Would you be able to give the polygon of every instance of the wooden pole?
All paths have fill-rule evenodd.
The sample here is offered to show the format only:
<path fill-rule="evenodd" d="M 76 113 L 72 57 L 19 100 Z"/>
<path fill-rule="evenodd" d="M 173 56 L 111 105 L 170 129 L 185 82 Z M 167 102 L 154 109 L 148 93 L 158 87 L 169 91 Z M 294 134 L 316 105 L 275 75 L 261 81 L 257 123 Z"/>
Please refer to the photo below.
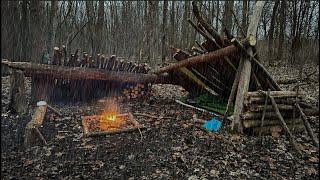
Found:
<path fill-rule="evenodd" d="M 295 105 L 299 111 L 301 116 L 301 120 L 302 119 L 308 133 L 311 138 L 313 143 L 318 147 L 319 147 L 319 141 L 317 140 L 315 134 L 314 136 L 313 130 L 312 130 L 309 122 L 308 121 L 306 116 L 302 110 L 299 104 L 297 102 Z"/>
<path fill-rule="evenodd" d="M 270 95 L 270 90 L 269 88 L 266 97 L 265 95 L 265 100 L 263 112 L 261 121 L 261 125 L 260 127 L 262 130 L 262 128 L 264 124 L 265 115 L 267 107 L 268 98 Z M 259 137 L 261 137 L 261 132 L 262 134 L 261 130 L 259 133 Z"/>
<path fill-rule="evenodd" d="M 225 113 L 224 112 L 224 117 L 228 116 L 228 114 L 230 110 L 232 105 L 235 98 L 235 96 L 237 91 L 237 87 L 239 83 L 240 76 L 240 72 L 243 66 L 243 61 L 241 57 L 239 64 L 238 69 L 236 73 L 234 81 L 232 87 L 228 100 L 228 101 Z"/>
<path fill-rule="evenodd" d="M 294 148 L 299 154 L 300 152 L 300 151 L 297 145 L 297 143 L 294 138 L 294 137 L 290 131 L 280 112 L 274 99 L 272 96 L 269 96 L 270 99 L 272 103 L 272 105 L 276 114 L 277 115 L 279 120 L 280 120 L 282 128 L 283 128 L 288 136 L 290 141 Z"/>
<path fill-rule="evenodd" d="M 250 59 L 244 59 L 243 66 L 241 72 L 238 86 L 237 91 L 235 106 L 234 115 L 234 119 L 231 126 L 232 126 L 231 129 L 240 133 L 242 133 L 243 129 L 241 122 L 240 115 L 243 111 L 244 101 L 244 94 L 248 91 L 251 74 L 251 68 L 252 68 Z M 255 35 L 257 30 L 258 25 L 262 10 L 265 3 L 264 1 L 257 1 L 248 29 L 247 36 L 248 37 L 252 35 Z M 247 53 L 251 56 L 253 56 L 253 51 L 252 47 L 247 48 Z"/>

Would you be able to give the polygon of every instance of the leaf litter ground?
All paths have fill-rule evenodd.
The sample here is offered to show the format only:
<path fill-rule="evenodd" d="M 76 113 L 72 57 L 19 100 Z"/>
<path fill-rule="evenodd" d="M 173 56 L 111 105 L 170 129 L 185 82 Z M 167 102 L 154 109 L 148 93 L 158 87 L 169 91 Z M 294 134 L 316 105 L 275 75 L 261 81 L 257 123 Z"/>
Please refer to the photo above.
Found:
<path fill-rule="evenodd" d="M 248 136 L 232 135 L 223 130 L 217 134 L 209 134 L 201 129 L 197 120 L 207 120 L 212 116 L 178 105 L 174 100 L 180 98 L 187 93 L 180 87 L 171 85 L 153 85 L 154 96 L 148 99 L 120 103 L 121 110 L 133 113 L 144 113 L 158 117 L 157 119 L 141 116 L 134 116 L 140 123 L 146 127 L 141 134 L 137 132 L 126 133 L 92 138 L 84 138 L 81 124 L 82 116 L 96 114 L 102 107 L 97 103 L 67 106 L 54 106 L 65 115 L 60 118 L 50 114 L 41 129 L 49 144 L 45 146 L 36 146 L 25 150 L 22 145 L 23 141 L 23 131 L 26 124 L 30 119 L 33 110 L 30 106 L 27 115 L 20 117 L 12 114 L 6 110 L 9 102 L 9 77 L 2 77 L 1 150 L 1 179 L 31 178 L 44 179 L 52 178 L 71 179 L 157 179 L 211 179 L 215 178 L 226 179 L 303 179 L 318 179 L 319 158 L 318 150 L 312 144 L 306 133 L 296 134 L 297 140 L 303 150 L 303 155 L 299 156 L 294 152 L 286 137 L 282 135 L 277 138 L 266 136 L 262 138 Z M 317 78 L 317 84 L 303 86 L 302 89 L 308 92 L 311 104 L 318 104 L 319 95 L 319 82 Z M 315 133 L 319 138 L 319 117 L 310 117 L 310 122 Z M 295 72 L 289 70 L 283 71 L 278 68 L 269 68 L 274 76 L 281 77 L 281 73 Z M 30 95 L 30 79 L 27 79 L 27 94 Z M 291 90 L 292 87 L 285 85 L 284 89 Z M 319 76 L 319 69 L 317 73 L 315 77 Z"/>

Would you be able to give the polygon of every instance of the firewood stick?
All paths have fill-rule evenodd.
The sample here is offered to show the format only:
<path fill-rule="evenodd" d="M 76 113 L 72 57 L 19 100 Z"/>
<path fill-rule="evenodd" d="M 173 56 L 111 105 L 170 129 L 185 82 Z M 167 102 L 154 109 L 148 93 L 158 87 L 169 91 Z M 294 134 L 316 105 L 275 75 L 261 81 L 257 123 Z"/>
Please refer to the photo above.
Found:
<path fill-rule="evenodd" d="M 297 95 L 298 94 L 294 91 L 270 91 L 270 96 L 273 96 L 275 98 L 281 98 L 298 97 L 302 97 L 303 95 L 304 94 L 300 93 Z M 264 100 L 264 94 L 258 93 L 261 91 L 255 91 L 251 92 L 247 92 L 245 96 L 249 98 L 256 97 L 262 97 Z"/>
<path fill-rule="evenodd" d="M 270 119 L 264 119 L 264 120 L 263 124 L 261 119 L 244 120 L 242 121 L 243 123 L 244 128 L 258 128 L 263 129 L 263 127 L 267 126 L 276 125 L 280 125 L 278 118 L 274 118 Z M 291 126 L 299 125 L 303 125 L 303 123 L 301 119 L 297 117 L 298 118 L 286 118 L 285 121 L 287 124 L 288 125 L 293 125 Z"/>
<path fill-rule="evenodd" d="M 316 136 L 315 136 L 308 120 L 307 119 L 306 115 L 305 115 L 300 106 L 299 103 L 296 103 L 295 105 L 298 109 L 300 113 L 301 117 L 302 121 L 303 119 L 304 126 L 305 126 L 308 133 L 311 138 L 313 143 L 318 147 L 319 147 L 319 142 L 316 138 Z"/>
<path fill-rule="evenodd" d="M 257 104 L 251 104 L 250 106 L 246 106 L 245 108 L 246 112 L 262 112 L 266 107 L 266 111 L 271 111 L 271 110 L 273 111 L 272 105 L 270 103 L 272 102 L 267 102 L 268 104 L 266 106 Z M 282 111 L 292 111 L 296 108 L 295 107 L 294 105 L 282 104 L 277 103 L 278 105 L 279 110 Z"/>
<path fill-rule="evenodd" d="M 300 154 L 301 154 L 301 153 L 298 146 L 297 147 L 297 143 L 294 138 L 294 137 L 290 131 L 279 110 L 275 101 L 273 97 L 262 91 L 265 95 L 269 97 L 271 101 L 275 112 L 278 117 L 279 121 L 280 120 L 282 128 L 283 128 L 288 136 L 289 139 L 295 150 Z"/>
<path fill-rule="evenodd" d="M 270 95 L 270 90 L 269 88 L 266 97 L 265 95 L 265 100 L 263 112 L 261 121 L 261 125 L 260 127 L 262 130 L 262 128 L 264 124 L 265 115 L 267 107 L 268 98 Z M 262 131 L 259 132 L 259 137 L 261 137 L 261 135 Z"/>
<path fill-rule="evenodd" d="M 49 105 L 47 105 L 48 110 L 49 109 L 56 114 L 61 117 L 63 117 L 63 115 L 56 109 Z"/>

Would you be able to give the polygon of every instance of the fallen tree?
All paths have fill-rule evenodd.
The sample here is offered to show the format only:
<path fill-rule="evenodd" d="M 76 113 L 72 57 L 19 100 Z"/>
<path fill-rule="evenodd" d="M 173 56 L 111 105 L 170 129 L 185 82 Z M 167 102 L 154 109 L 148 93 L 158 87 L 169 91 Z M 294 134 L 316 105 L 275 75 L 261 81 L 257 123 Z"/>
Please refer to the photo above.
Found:
<path fill-rule="evenodd" d="M 14 69 L 19 69 L 24 71 L 25 76 L 49 76 L 50 78 L 73 79 L 102 80 L 128 82 L 134 82 L 139 83 L 137 82 L 152 83 L 172 83 L 169 76 L 165 74 L 163 75 L 148 74 L 140 73 L 135 73 L 115 71 L 111 71 L 99 69 L 91 68 L 74 67 L 62 66 L 57 66 L 42 64 L 38 64 L 27 62 L 11 62 L 7 60 L 2 60 L 2 64 Z"/>

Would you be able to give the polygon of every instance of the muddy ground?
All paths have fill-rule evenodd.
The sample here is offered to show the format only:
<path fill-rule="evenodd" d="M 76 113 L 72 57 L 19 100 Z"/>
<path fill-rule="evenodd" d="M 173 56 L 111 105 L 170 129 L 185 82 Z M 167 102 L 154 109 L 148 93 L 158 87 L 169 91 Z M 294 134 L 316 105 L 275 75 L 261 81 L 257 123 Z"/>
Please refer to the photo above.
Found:
<path fill-rule="evenodd" d="M 53 105 L 63 113 L 64 117 L 56 117 L 49 113 L 41 130 L 49 145 L 41 145 L 27 149 L 22 146 L 23 140 L 23 128 L 30 119 L 33 109 L 29 104 L 27 115 L 21 116 L 16 116 L 7 111 L 9 100 L 9 77 L 2 77 L 1 147 L 1 179 L 132 179 L 221 179 L 318 179 L 319 157 L 318 149 L 314 147 L 306 133 L 294 134 L 302 150 L 301 156 L 294 151 L 285 135 L 276 138 L 271 136 L 260 137 L 232 135 L 223 130 L 216 134 L 208 133 L 198 127 L 202 125 L 198 123 L 194 119 L 208 120 L 210 116 L 178 104 L 174 101 L 187 93 L 180 87 L 168 85 L 159 85 L 153 86 L 154 96 L 148 99 L 119 103 L 123 112 L 144 113 L 158 117 L 157 119 L 140 116 L 135 116 L 136 120 L 146 128 L 140 131 L 93 138 L 84 138 L 81 122 L 83 116 L 99 113 L 103 106 L 97 102 L 87 104 L 67 106 Z M 301 87 L 307 94 L 309 101 L 315 105 L 319 105 L 319 70 L 317 66 L 306 66 L 306 71 L 317 71 L 311 78 L 316 79 L 316 83 L 306 84 Z M 287 67 L 269 68 L 271 74 L 277 79 L 297 76 L 297 70 Z M 309 117 L 313 129 L 319 138 L 319 117 Z M 30 95 L 30 79 L 27 79 L 27 94 Z M 292 90 L 294 84 L 281 86 L 285 89 Z"/>

